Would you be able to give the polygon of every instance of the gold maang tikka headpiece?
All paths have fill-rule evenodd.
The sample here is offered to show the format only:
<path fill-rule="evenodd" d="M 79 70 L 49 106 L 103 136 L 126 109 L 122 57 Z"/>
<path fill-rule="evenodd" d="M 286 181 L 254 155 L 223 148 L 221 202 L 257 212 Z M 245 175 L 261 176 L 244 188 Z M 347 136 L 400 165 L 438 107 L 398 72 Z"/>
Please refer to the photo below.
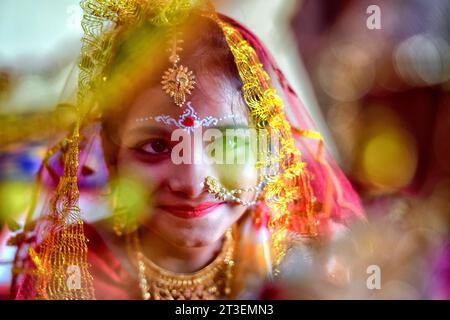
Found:
<path fill-rule="evenodd" d="M 171 45 L 168 50 L 170 53 L 169 60 L 173 65 L 163 74 L 161 84 L 162 82 L 163 89 L 174 101 L 174 102 L 178 107 L 182 107 L 186 101 L 186 96 L 191 94 L 191 90 L 194 90 L 195 81 L 195 77 L 192 71 L 185 66 L 179 64 L 180 60 L 179 52 L 183 51 L 180 45 L 184 42 L 179 36 L 179 32 L 174 31 L 170 41 Z"/>

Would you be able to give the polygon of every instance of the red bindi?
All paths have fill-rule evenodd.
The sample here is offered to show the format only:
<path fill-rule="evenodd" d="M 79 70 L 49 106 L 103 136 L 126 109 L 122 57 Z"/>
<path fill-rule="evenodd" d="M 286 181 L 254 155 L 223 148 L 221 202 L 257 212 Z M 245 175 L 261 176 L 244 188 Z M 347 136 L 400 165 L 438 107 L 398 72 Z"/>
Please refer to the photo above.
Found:
<path fill-rule="evenodd" d="M 183 121 L 183 125 L 187 127 L 191 127 L 193 126 L 195 121 L 193 117 L 190 116 L 186 117 Z"/>

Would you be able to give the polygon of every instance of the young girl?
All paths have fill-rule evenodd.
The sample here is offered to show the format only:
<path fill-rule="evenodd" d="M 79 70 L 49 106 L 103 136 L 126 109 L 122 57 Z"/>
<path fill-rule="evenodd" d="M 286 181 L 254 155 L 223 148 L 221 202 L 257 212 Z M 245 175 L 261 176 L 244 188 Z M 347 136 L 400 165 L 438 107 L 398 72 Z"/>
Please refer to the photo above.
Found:
<path fill-rule="evenodd" d="M 27 254 L 25 260 L 16 259 L 25 271 L 15 278 L 14 293 L 18 299 L 202 299 L 258 297 L 256 293 L 264 282 L 283 276 L 285 258 L 297 250 L 302 256 L 314 240 L 326 240 L 353 218 L 363 216 L 359 200 L 348 181 L 327 153 L 320 135 L 315 129 L 305 109 L 270 56 L 253 34 L 237 22 L 216 13 L 208 6 L 193 6 L 187 1 L 160 2 L 118 1 L 106 5 L 104 1 L 83 0 L 85 37 L 79 64 L 78 100 L 75 107 L 79 118 L 68 138 L 51 151 L 63 156 L 64 169 L 48 209 L 27 233 L 28 239 L 18 247 Z M 111 204 L 111 216 L 94 223 L 86 223 L 80 211 L 78 183 L 80 162 L 88 148 L 80 148 L 80 141 L 100 139 L 104 163 L 108 170 L 108 188 Z M 99 134 L 84 134 L 97 125 Z"/>

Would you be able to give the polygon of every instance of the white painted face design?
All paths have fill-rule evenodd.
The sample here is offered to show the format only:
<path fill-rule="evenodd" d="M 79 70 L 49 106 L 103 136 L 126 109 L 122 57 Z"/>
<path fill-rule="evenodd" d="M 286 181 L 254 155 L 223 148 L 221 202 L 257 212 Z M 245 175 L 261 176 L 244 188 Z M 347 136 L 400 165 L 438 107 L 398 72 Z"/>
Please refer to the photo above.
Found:
<path fill-rule="evenodd" d="M 223 116 L 218 118 L 211 116 L 200 118 L 194 108 L 190 100 L 186 105 L 184 112 L 179 116 L 178 120 L 175 119 L 167 115 L 152 116 L 137 118 L 135 122 L 154 121 L 163 123 L 167 125 L 172 125 L 184 130 L 188 132 L 193 132 L 196 128 L 201 127 L 208 127 L 214 125 L 216 125 L 220 122 L 229 119 L 239 119 L 243 118 L 242 116 L 231 114 Z"/>

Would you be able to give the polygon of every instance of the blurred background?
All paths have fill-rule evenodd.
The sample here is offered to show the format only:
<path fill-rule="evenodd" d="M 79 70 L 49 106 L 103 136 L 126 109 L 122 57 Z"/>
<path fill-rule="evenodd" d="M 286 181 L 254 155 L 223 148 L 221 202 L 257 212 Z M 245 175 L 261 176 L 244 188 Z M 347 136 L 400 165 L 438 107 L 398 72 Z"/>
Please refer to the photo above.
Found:
<path fill-rule="evenodd" d="M 292 281 L 291 297 L 354 298 L 450 298 L 450 1 L 446 0 L 270 0 L 234 0 L 217 3 L 219 10 L 242 22 L 259 36 L 272 53 L 295 90 L 305 103 L 325 138 L 329 148 L 361 196 L 371 226 L 355 230 L 350 244 L 348 238 L 336 241 L 331 249 L 338 253 L 330 270 L 334 278 L 346 278 L 339 274 L 339 262 L 345 258 L 364 285 L 339 281 L 334 283 L 334 290 L 324 290 L 312 276 L 304 277 L 302 284 Z M 6 245 L 7 240 L 23 220 L 23 216 L 30 204 L 33 182 L 49 140 L 61 132 L 61 122 L 55 110 L 78 55 L 80 47 L 82 13 L 77 0 L 1 0 L 0 5 L 0 298 L 5 298 L 11 275 L 11 262 L 15 255 L 14 247 Z M 106 180 L 104 176 L 95 174 L 100 164 L 94 160 L 85 163 L 82 173 L 85 177 L 80 188 L 89 198 L 89 190 L 103 186 Z M 378 265 L 382 272 L 382 290 L 368 290 L 365 286 L 366 268 L 370 265 Z M 85 210 L 88 216 L 102 215 L 94 204 L 86 200 Z M 315 292 L 309 296 L 297 294 L 306 287 Z"/>

